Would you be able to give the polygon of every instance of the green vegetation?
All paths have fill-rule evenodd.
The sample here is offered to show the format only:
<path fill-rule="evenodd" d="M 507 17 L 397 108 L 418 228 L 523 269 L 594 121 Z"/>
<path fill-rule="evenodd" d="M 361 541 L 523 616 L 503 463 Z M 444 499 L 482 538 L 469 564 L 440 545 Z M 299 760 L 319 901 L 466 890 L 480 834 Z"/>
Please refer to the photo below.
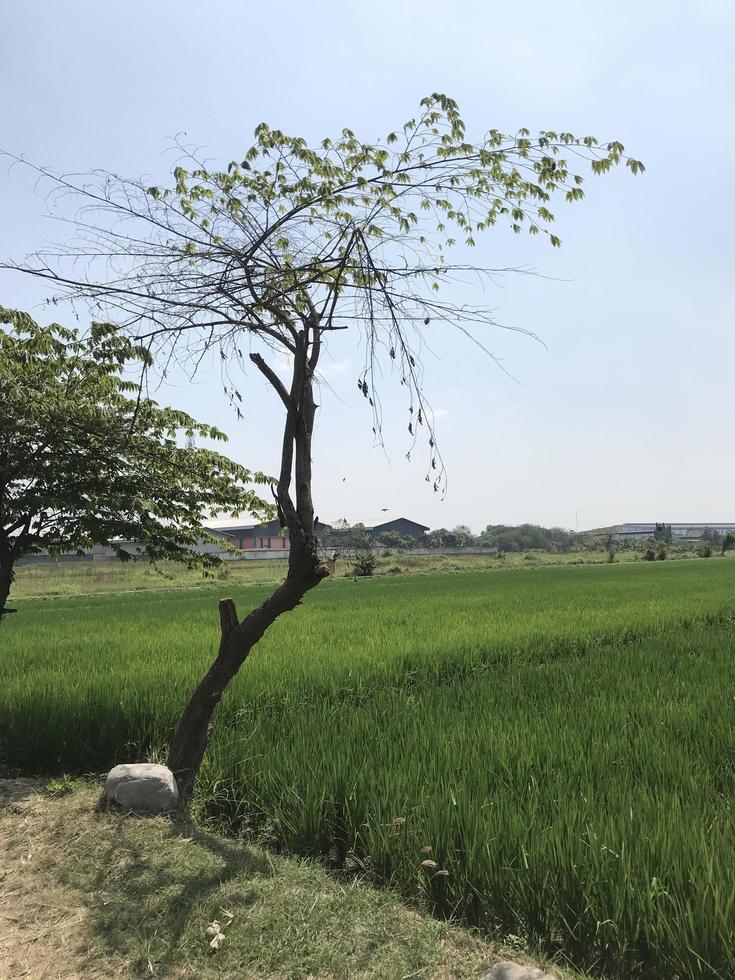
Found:
<path fill-rule="evenodd" d="M 40 598 L 134 591 L 168 590 L 186 588 L 211 587 L 213 580 L 178 563 L 162 562 L 155 565 L 140 560 L 123 564 L 111 561 L 27 563 L 19 565 L 13 593 L 20 598 Z M 511 568 L 529 569 L 561 564 L 579 565 L 598 564 L 608 560 L 608 551 L 600 549 L 562 553 L 531 551 L 495 555 L 443 554 L 418 555 L 389 549 L 375 555 L 377 562 L 374 574 L 378 576 L 399 573 L 425 574 L 451 572 L 504 571 Z M 241 561 L 221 566 L 214 573 L 215 582 L 227 583 L 227 591 L 236 591 L 245 586 L 274 583 L 282 580 L 286 566 L 284 559 L 262 560 Z M 337 561 L 335 572 L 336 577 L 353 575 L 353 558 L 344 558 Z M 624 549 L 616 553 L 616 560 L 627 562 L 641 560 L 639 549 Z M 677 559 L 696 558 L 694 550 L 683 550 L 674 554 Z"/>
<path fill-rule="evenodd" d="M 523 524 L 518 526 L 488 525 L 483 533 L 479 536 L 478 543 L 498 548 L 503 551 L 515 552 L 531 549 L 565 552 L 581 545 L 584 537 L 561 528 L 547 528 L 530 524 Z"/>
<path fill-rule="evenodd" d="M 353 565 L 352 570 L 354 577 L 368 577 L 374 575 L 377 565 L 377 559 L 375 555 L 371 553 L 358 555 Z"/>
<path fill-rule="evenodd" d="M 215 427 L 197 422 L 184 412 L 162 407 L 145 395 L 143 385 L 123 376 L 150 364 L 150 354 L 144 345 L 137 345 L 109 323 L 93 323 L 88 337 L 55 323 L 43 328 L 26 313 L 0 307 L 0 547 L 0 620 L 10 610 L 5 606 L 14 578 L 14 568 L 20 556 L 45 550 L 52 554 L 82 551 L 94 545 L 109 545 L 123 561 L 132 557 L 125 542 L 135 542 L 133 549 L 152 558 L 182 561 L 191 566 L 214 568 L 221 563 L 215 555 L 193 551 L 203 536 L 205 516 L 217 511 L 268 513 L 270 509 L 247 485 L 270 483 L 263 474 L 253 473 L 218 453 L 191 445 L 181 448 L 176 441 L 183 434 L 224 441 L 227 437 Z"/>
<path fill-rule="evenodd" d="M 620 564 L 457 575 L 332 580 L 306 600 L 296 629 L 279 619 L 225 695 L 199 782 L 198 810 L 235 831 L 363 874 L 431 907 L 440 916 L 457 916 L 490 932 L 510 933 L 612 977 L 727 977 L 735 974 L 732 925 L 735 915 L 735 745 L 732 702 L 735 563 L 728 560 Z M 194 590 L 21 602 L 24 615 L 8 622 L 0 662 L 0 715 L 6 762 L 24 770 L 53 773 L 92 770 L 151 753 L 167 742 L 181 704 L 217 646 L 216 586 Z M 255 604 L 267 590 L 253 585 L 239 601 Z"/>
<path fill-rule="evenodd" d="M 5 903 L 0 895 L 0 919 L 13 931 L 0 942 L 0 977 L 30 976 L 20 954 L 14 960 L 13 932 L 27 922 L 36 949 L 40 932 L 49 962 L 47 976 L 72 977 L 148 977 L 255 980 L 262 978 L 388 980 L 404 977 L 425 977 L 434 980 L 468 980 L 479 977 L 495 960 L 511 953 L 470 933 L 404 907 L 395 896 L 371 888 L 353 877 L 339 879 L 310 861 L 283 858 L 265 849 L 227 839 L 205 827 L 158 819 L 126 818 L 95 811 L 100 787 L 80 784 L 62 798 L 36 795 L 5 811 L 0 796 L 0 877 L 11 882 Z M 215 954 L 204 930 L 216 919 L 226 940 Z M 10 963 L 2 956 L 9 949 Z"/>

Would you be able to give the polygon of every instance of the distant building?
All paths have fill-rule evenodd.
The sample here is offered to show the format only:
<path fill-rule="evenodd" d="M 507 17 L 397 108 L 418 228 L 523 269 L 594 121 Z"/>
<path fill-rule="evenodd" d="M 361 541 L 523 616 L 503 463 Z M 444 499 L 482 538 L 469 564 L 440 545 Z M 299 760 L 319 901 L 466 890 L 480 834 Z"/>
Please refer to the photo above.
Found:
<path fill-rule="evenodd" d="M 395 532 L 404 537 L 409 537 L 417 540 L 421 539 L 430 528 L 405 517 L 401 517 L 380 523 L 365 524 L 365 530 L 371 539 L 375 539 L 381 534 L 387 532 Z"/>
<path fill-rule="evenodd" d="M 268 522 L 259 524 L 235 525 L 223 527 L 208 527 L 210 533 L 226 538 L 231 545 L 242 550 L 269 550 L 282 551 L 289 550 L 288 528 L 281 529 L 279 521 L 275 519 Z M 331 529 L 329 525 L 316 521 L 316 528 L 317 534 Z"/>
<path fill-rule="evenodd" d="M 723 536 L 729 532 L 735 533 L 735 523 L 671 523 L 665 522 L 665 526 L 671 528 L 672 541 L 678 541 L 682 543 L 692 543 L 700 541 L 706 529 L 719 532 Z M 605 528 L 601 528 L 585 533 L 592 534 L 599 534 L 606 533 L 611 534 L 617 540 L 647 540 L 653 537 L 656 529 L 656 522 L 652 523 L 630 523 L 617 525 Z"/>
<path fill-rule="evenodd" d="M 231 545 L 243 551 L 259 550 L 289 551 L 288 528 L 281 529 L 278 519 L 260 524 L 244 524 L 207 528 L 212 533 L 226 538 Z M 407 518 L 402 517 L 387 521 L 364 524 L 360 528 L 372 539 L 376 539 L 380 534 L 389 531 L 396 532 L 403 536 L 419 540 L 430 528 Z M 332 525 L 316 522 L 317 536 L 324 536 L 333 529 Z M 339 528 L 341 521 L 334 525 Z"/>

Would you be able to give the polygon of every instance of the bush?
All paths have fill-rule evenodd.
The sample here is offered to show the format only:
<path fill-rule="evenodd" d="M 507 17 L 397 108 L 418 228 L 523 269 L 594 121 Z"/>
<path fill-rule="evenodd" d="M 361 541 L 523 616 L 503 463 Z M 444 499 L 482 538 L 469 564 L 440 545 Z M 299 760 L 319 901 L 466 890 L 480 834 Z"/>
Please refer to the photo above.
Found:
<path fill-rule="evenodd" d="M 377 564 L 377 559 L 373 554 L 369 553 L 357 557 L 354 563 L 352 573 L 356 577 L 368 577 L 373 575 Z"/>

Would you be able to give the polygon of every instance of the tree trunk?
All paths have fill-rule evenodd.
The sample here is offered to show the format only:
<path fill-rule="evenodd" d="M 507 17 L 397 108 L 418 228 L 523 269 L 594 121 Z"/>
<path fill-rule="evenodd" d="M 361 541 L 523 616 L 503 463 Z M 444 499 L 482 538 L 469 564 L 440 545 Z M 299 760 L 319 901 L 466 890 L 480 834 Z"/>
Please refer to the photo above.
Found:
<path fill-rule="evenodd" d="M 6 609 L 6 604 L 11 588 L 12 582 L 14 577 L 13 568 L 14 557 L 11 550 L 0 544 L 0 621 L 6 613 L 16 611 L 14 610 Z"/>
<path fill-rule="evenodd" d="M 276 495 L 279 513 L 289 530 L 290 554 L 286 579 L 263 604 L 239 623 L 233 599 L 225 599 L 220 602 L 221 637 L 218 655 L 197 687 L 178 722 L 167 761 L 177 780 L 180 808 L 187 808 L 211 731 L 211 717 L 227 686 L 269 626 L 282 614 L 298 606 L 306 593 L 332 572 L 333 562 L 319 560 L 311 488 L 311 448 L 316 405 L 313 396 L 313 378 L 319 356 L 320 340 L 318 321 L 307 323 L 295 339 L 292 384 L 289 392 L 259 355 L 251 354 L 251 359 L 272 385 L 286 408 L 280 471 Z M 291 499 L 290 487 L 293 476 L 296 484 L 296 503 Z"/>
<path fill-rule="evenodd" d="M 330 563 L 318 560 L 315 539 L 312 543 L 297 539 L 291 544 L 288 577 L 264 603 L 239 622 L 233 599 L 220 600 L 221 641 L 218 654 L 205 676 L 195 690 L 178 723 L 170 748 L 167 763 L 175 776 L 179 791 L 179 806 L 183 809 L 187 807 L 211 732 L 211 717 L 228 684 L 266 630 L 282 613 L 290 611 L 300 604 L 305 594 L 331 573 Z"/>

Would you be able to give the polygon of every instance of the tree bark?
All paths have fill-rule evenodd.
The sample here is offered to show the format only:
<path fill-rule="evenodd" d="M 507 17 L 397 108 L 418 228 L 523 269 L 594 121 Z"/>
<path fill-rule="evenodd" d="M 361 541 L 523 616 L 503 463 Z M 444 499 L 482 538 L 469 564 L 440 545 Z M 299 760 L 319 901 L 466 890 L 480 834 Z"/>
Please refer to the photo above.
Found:
<path fill-rule="evenodd" d="M 0 622 L 5 614 L 16 611 L 5 608 L 11 588 L 14 575 L 13 568 L 14 560 L 13 551 L 0 543 Z"/>
<path fill-rule="evenodd" d="M 263 603 L 239 622 L 232 598 L 220 601 L 221 636 L 218 655 L 195 690 L 179 720 L 170 748 L 167 762 L 177 781 L 180 808 L 187 808 L 211 732 L 211 719 L 225 689 L 270 625 L 281 615 L 300 605 L 306 593 L 331 574 L 334 563 L 319 559 L 311 491 L 311 446 L 316 405 L 313 396 L 313 376 L 319 353 L 319 330 L 317 324 L 310 324 L 299 334 L 295 346 L 293 377 L 289 393 L 259 355 L 251 355 L 251 359 L 271 383 L 286 407 L 280 472 L 276 495 L 279 511 L 288 526 L 290 550 L 286 580 Z M 291 496 L 291 480 L 295 474 L 296 505 Z M 310 345 L 309 330 L 313 331 Z"/>
<path fill-rule="evenodd" d="M 175 776 L 179 791 L 179 806 L 184 809 L 188 804 L 211 732 L 211 717 L 226 688 L 266 630 L 280 615 L 293 609 L 300 604 L 305 594 L 331 573 L 330 563 L 318 561 L 315 547 L 313 553 L 300 542 L 292 542 L 287 578 L 264 603 L 239 622 L 233 600 L 224 598 L 220 603 L 221 640 L 218 655 L 195 690 L 178 723 L 170 748 L 167 763 Z"/>

